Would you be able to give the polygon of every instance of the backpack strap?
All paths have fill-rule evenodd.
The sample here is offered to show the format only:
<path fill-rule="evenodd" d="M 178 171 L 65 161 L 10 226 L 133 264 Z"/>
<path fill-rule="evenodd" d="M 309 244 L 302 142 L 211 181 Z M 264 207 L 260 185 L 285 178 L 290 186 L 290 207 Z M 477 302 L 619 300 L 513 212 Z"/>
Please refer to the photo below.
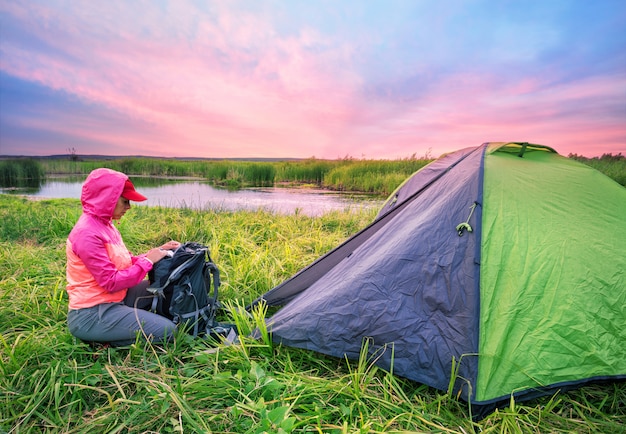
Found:
<path fill-rule="evenodd" d="M 169 274 L 168 278 L 164 284 L 160 286 L 155 287 L 151 285 L 146 289 L 149 291 L 158 296 L 163 296 L 163 292 L 166 287 L 171 283 L 178 280 L 183 269 L 184 270 L 188 263 L 192 262 L 195 258 L 193 256 L 187 260 L 180 265 Z"/>
<path fill-rule="evenodd" d="M 158 294 L 154 294 L 152 297 L 152 303 L 149 311 L 153 313 L 157 313 L 157 309 L 158 301 L 160 297 Z M 161 295 L 162 297 L 162 292 Z"/>
<path fill-rule="evenodd" d="M 219 307 L 218 296 L 219 298 L 219 286 L 221 286 L 219 269 L 217 267 L 209 258 L 209 261 L 205 263 L 205 269 L 203 273 L 203 276 L 205 280 L 205 287 L 211 289 L 211 285 L 213 289 L 212 294 L 208 293 L 209 302 L 211 305 L 214 312 L 215 313 Z M 211 283 L 211 279 L 210 281 L 211 274 L 213 279 Z"/>

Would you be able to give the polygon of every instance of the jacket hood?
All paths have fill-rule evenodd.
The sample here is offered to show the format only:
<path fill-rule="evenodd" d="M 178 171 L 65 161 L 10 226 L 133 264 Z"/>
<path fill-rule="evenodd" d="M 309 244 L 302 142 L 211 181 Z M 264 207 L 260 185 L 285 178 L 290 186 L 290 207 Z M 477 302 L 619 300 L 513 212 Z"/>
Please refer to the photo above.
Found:
<path fill-rule="evenodd" d="M 112 220 L 113 212 L 121 195 L 128 176 L 120 172 L 105 168 L 100 168 L 94 170 L 89 174 L 82 187 L 81 200 L 84 213 L 106 220 Z"/>

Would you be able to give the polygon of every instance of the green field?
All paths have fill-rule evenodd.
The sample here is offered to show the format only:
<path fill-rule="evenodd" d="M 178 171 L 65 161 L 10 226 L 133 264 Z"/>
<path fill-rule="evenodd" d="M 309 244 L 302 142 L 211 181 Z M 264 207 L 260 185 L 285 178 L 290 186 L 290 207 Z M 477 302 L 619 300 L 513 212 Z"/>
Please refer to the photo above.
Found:
<path fill-rule="evenodd" d="M 302 350 L 272 345 L 266 334 L 260 341 L 244 337 L 240 345 L 222 346 L 181 335 L 170 346 L 156 347 L 140 343 L 121 349 L 93 348 L 72 338 L 66 327 L 67 299 L 65 292 L 65 239 L 81 212 L 79 200 L 33 200 L 0 194 L 0 432 L 25 433 L 55 432 L 186 433 L 206 432 L 225 433 L 365 433 L 390 432 L 497 433 L 540 433 L 555 432 L 606 433 L 623 432 L 626 421 L 626 384 L 622 382 L 591 386 L 522 403 L 513 402 L 479 422 L 473 422 L 467 404 L 448 394 L 395 376 L 375 367 L 366 357 L 350 362 Z M 299 215 L 280 215 L 264 212 L 200 212 L 184 209 L 134 207 L 118 225 L 130 250 L 139 253 L 172 238 L 182 241 L 197 241 L 208 245 L 223 277 L 222 298 L 233 312 L 222 319 L 237 322 L 243 333 L 263 324 L 263 310 L 249 317 L 238 310 L 372 221 L 375 212 L 335 212 L 316 218 Z"/>

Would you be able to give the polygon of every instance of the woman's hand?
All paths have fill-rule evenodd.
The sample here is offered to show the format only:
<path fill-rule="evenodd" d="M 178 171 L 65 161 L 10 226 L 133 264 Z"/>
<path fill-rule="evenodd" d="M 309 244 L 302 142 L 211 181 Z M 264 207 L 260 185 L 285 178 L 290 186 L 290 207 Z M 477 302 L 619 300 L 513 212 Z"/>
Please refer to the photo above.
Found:
<path fill-rule="evenodd" d="M 179 248 L 181 244 L 180 242 L 172 240 L 160 246 L 161 249 L 168 250 L 175 250 Z"/>
<path fill-rule="evenodd" d="M 150 260 L 153 264 L 159 261 L 166 256 L 170 256 L 174 253 L 172 251 L 177 249 L 181 246 L 180 242 L 172 240 L 168 242 L 157 248 L 152 249 L 145 254 L 146 258 Z"/>
<path fill-rule="evenodd" d="M 160 249 L 162 248 L 153 248 L 145 255 L 147 259 L 149 259 L 153 264 L 156 263 L 166 256 L 168 256 L 168 250 Z"/>

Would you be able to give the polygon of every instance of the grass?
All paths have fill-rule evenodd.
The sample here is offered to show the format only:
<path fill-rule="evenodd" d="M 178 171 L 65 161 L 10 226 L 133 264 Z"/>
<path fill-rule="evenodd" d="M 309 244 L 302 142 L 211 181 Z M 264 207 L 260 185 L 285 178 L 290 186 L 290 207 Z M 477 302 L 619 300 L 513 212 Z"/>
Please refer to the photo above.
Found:
<path fill-rule="evenodd" d="M 241 312 L 242 307 L 363 227 L 373 218 L 372 212 L 334 212 L 315 219 L 301 215 L 282 216 L 264 212 L 201 212 L 183 209 L 134 207 L 118 226 L 131 250 L 139 253 L 170 238 L 198 241 L 210 246 L 213 259 L 220 265 L 223 283 L 222 299 L 231 307 L 226 319 L 236 322 L 244 332 L 261 326 L 261 339 L 243 338 L 241 345 L 220 346 L 180 335 L 174 343 L 161 348 L 142 343 L 119 349 L 92 348 L 75 340 L 66 329 L 67 299 L 65 292 L 65 238 L 81 212 L 78 200 L 29 201 L 18 197 L 0 195 L 0 432 L 127 433 L 157 432 L 162 433 L 204 432 L 225 433 L 373 433 L 380 432 L 503 433 L 534 433 L 557 432 L 608 433 L 622 431 L 626 422 L 626 386 L 623 382 L 592 386 L 523 403 L 514 402 L 479 422 L 472 421 L 466 404 L 443 392 L 403 379 L 377 368 L 364 350 L 359 361 L 347 361 L 297 349 L 273 345 L 263 328 L 264 307 L 250 315 Z"/>
<path fill-rule="evenodd" d="M 0 160 L 0 187 L 27 187 L 39 185 L 45 177 L 45 173 L 40 163 L 34 159 L 28 158 L 22 159 L 12 159 Z"/>
<path fill-rule="evenodd" d="M 245 186 L 271 186 L 277 184 L 310 184 L 329 189 L 376 193 L 380 195 L 389 195 L 406 177 L 433 160 L 427 157 L 419 158 L 413 157 L 397 160 L 360 160 L 348 158 L 336 160 L 323 160 L 313 159 L 264 162 L 254 161 L 207 160 L 175 160 L 152 158 L 125 158 L 106 160 L 77 160 L 41 159 L 37 161 L 47 174 L 87 174 L 97 167 L 106 167 L 123 172 L 131 176 L 181 176 L 200 177 L 217 184 L 235 188 Z"/>
<path fill-rule="evenodd" d="M 626 157 L 620 153 L 616 155 L 610 154 L 604 154 L 600 157 L 590 158 L 583 157 L 575 154 L 570 154 L 568 157 L 579 161 L 590 166 L 608 176 L 623 186 L 626 186 Z"/>
<path fill-rule="evenodd" d="M 392 160 L 371 160 L 348 158 L 329 160 L 311 159 L 276 161 L 186 160 L 141 157 L 141 158 L 82 159 L 73 153 L 68 159 L 55 159 L 51 158 L 0 160 L 0 187 L 36 187 L 41 184 L 46 174 L 85 175 L 99 167 L 107 167 L 133 176 L 170 177 L 197 177 L 205 179 L 214 184 L 235 188 L 251 186 L 296 185 L 311 185 L 338 191 L 365 192 L 387 197 L 409 176 L 433 160 L 428 154 L 420 158 L 414 155 L 408 158 Z M 626 158 L 620 154 L 607 154 L 592 159 L 570 153 L 569 158 L 575 159 L 596 169 L 610 177 L 626 187 Z"/>

